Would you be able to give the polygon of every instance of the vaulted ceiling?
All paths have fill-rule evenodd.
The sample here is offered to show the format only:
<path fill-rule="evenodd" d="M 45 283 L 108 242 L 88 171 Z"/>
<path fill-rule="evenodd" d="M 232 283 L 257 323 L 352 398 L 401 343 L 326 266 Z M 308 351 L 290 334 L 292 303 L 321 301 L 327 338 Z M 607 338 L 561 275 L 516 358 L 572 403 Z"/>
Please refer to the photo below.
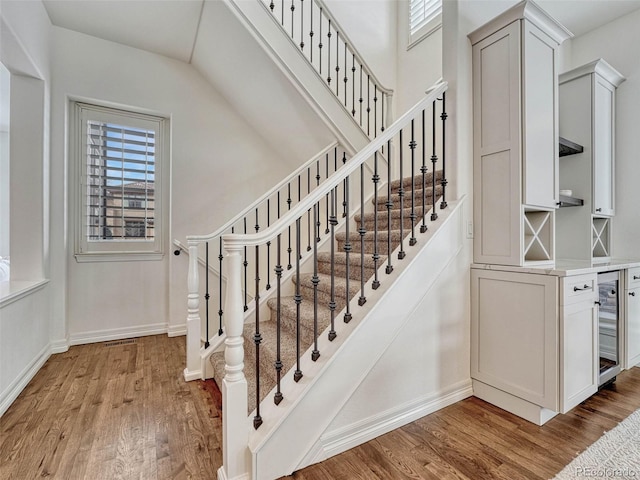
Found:
<path fill-rule="evenodd" d="M 62 27 L 97 37 L 157 53 L 189 63 L 191 59 L 198 32 L 203 6 L 205 0 L 42 0 L 53 24 Z M 577 36 L 640 8 L 640 0 L 538 0 L 539 5 Z"/>

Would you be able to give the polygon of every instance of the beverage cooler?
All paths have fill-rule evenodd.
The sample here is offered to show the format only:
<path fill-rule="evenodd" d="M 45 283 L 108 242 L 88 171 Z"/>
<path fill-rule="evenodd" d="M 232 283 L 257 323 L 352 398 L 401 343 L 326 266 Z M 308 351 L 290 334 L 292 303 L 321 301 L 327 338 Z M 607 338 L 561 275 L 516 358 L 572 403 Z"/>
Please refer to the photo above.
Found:
<path fill-rule="evenodd" d="M 599 350 L 600 364 L 599 385 L 602 386 L 608 383 L 615 381 L 617 374 L 621 371 L 620 340 L 620 272 L 616 271 L 612 272 L 598 273 L 599 299 Z"/>

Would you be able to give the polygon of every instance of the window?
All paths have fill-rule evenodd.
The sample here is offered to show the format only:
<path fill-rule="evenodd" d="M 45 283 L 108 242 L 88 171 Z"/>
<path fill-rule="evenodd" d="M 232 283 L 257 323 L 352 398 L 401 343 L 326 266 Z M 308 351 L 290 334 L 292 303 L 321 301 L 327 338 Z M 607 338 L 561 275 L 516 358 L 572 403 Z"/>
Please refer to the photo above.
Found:
<path fill-rule="evenodd" d="M 97 255 L 108 258 L 112 254 L 138 254 L 162 254 L 161 229 L 161 178 L 163 143 L 165 119 L 158 117 L 80 103 L 75 103 L 75 126 L 80 190 L 78 199 L 76 259 L 85 255 Z"/>
<path fill-rule="evenodd" d="M 410 30 L 409 48 L 441 27 L 442 22 L 442 0 L 410 0 L 409 20 Z"/>

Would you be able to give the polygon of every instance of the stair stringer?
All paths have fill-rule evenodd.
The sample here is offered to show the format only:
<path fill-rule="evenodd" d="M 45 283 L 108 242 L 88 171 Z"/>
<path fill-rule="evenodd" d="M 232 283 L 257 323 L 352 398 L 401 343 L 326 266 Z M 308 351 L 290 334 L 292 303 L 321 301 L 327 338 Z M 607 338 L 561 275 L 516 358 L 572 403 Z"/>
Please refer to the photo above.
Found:
<path fill-rule="evenodd" d="M 282 30 L 280 26 L 272 16 L 263 2 L 255 0 L 223 0 L 229 9 L 233 12 L 254 38 L 327 126 L 338 141 L 352 154 L 359 151 L 371 141 L 355 120 L 344 108 L 331 89 L 327 85 L 289 37 Z"/>
<path fill-rule="evenodd" d="M 407 255 L 400 266 L 395 260 L 395 269 L 390 275 L 381 274 L 381 286 L 377 291 L 367 290 L 367 302 L 359 311 L 348 325 L 336 320 L 337 341 L 329 342 L 324 334 L 319 340 L 321 360 L 304 370 L 304 377 L 296 384 L 288 375 L 283 382 L 283 391 L 291 392 L 278 407 L 267 401 L 262 404 L 262 417 L 266 422 L 250 436 L 249 448 L 252 459 L 252 480 L 270 480 L 284 476 L 337 452 L 323 446 L 323 437 L 334 420 L 380 360 L 421 302 L 438 280 L 440 274 L 452 260 L 463 253 L 463 207 L 465 198 L 449 204 L 449 208 L 439 212 L 441 224 L 418 236 L 418 246 L 407 248 Z M 461 395 L 453 396 L 439 408 L 470 395 L 472 390 L 463 388 Z M 413 420 L 409 417 L 394 421 L 392 428 L 396 428 Z M 415 290 L 417 284 L 423 286 L 409 298 L 406 292 Z"/>

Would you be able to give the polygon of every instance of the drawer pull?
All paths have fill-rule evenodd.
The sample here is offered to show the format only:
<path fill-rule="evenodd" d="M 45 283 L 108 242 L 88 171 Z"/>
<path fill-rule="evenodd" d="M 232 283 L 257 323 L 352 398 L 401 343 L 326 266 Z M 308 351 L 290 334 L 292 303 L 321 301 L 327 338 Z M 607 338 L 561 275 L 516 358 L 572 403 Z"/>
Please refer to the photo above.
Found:
<path fill-rule="evenodd" d="M 635 296 L 635 292 L 629 292 L 630 297 L 631 296 Z"/>
<path fill-rule="evenodd" d="M 596 208 L 595 211 L 597 212 L 601 212 L 602 210 L 602 208 Z"/>
<path fill-rule="evenodd" d="M 639 280 L 640 278 L 640 276 L 638 276 L 634 275 L 633 278 L 633 280 Z"/>
<path fill-rule="evenodd" d="M 574 292 L 588 290 L 586 289 L 590 289 L 589 285 L 585 284 L 583 288 L 580 288 L 576 286 L 574 286 L 573 290 Z"/>
<path fill-rule="evenodd" d="M 600 306 L 601 304 L 601 302 L 597 301 L 595 301 L 594 304 Z"/>

